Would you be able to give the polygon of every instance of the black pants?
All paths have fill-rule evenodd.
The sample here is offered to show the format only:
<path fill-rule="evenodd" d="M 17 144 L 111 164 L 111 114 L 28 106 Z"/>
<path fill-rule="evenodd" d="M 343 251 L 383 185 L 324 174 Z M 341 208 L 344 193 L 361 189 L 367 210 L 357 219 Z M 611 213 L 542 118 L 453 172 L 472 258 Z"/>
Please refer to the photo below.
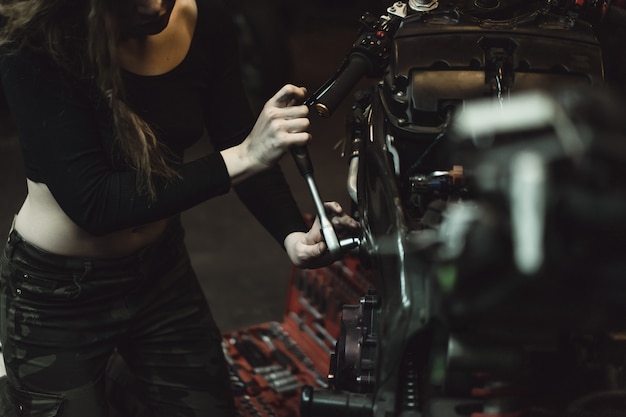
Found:
<path fill-rule="evenodd" d="M 23 240 L 16 231 L 12 231 L 0 263 L 0 332 L 8 380 L 7 395 L 16 414 L 29 416 L 102 417 L 118 414 L 124 416 L 223 416 L 235 414 L 228 373 L 221 346 L 222 339 L 191 266 L 183 240 L 181 221 L 175 220 L 159 241 L 131 256 L 112 260 L 70 258 L 47 253 Z M 125 363 L 132 378 L 134 404 L 114 404 L 121 409 L 113 413 L 109 393 L 119 400 L 131 392 L 120 380 L 111 385 L 106 370 L 111 358 L 119 354 L 116 368 Z"/>

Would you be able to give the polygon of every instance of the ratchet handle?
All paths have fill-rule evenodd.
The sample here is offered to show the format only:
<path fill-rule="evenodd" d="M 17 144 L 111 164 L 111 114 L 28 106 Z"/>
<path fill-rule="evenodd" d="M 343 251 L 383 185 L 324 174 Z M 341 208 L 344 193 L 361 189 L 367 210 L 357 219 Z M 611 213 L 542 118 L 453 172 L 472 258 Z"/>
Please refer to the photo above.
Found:
<path fill-rule="evenodd" d="M 304 177 L 314 174 L 313 165 L 311 161 L 307 147 L 303 145 L 299 146 L 292 146 L 290 150 L 300 174 Z"/>
<path fill-rule="evenodd" d="M 316 185 L 313 174 L 314 172 L 313 165 L 306 145 L 299 145 L 290 147 L 290 151 L 293 157 L 299 172 L 306 181 L 314 203 L 320 223 L 321 232 L 331 257 L 338 258 L 341 254 L 343 250 L 350 250 L 358 246 L 361 242 L 357 239 L 344 240 L 340 242 L 329 218 L 326 212 L 325 207 Z M 309 98 L 304 104 L 310 107 L 315 102 L 313 98 Z"/>
<path fill-rule="evenodd" d="M 325 210 L 324 204 L 321 198 L 313 177 L 313 166 L 306 146 L 293 146 L 291 151 L 297 166 L 301 174 L 305 179 L 309 188 L 317 213 L 320 222 L 321 232 L 328 249 L 332 257 L 337 257 L 340 253 L 341 248 L 338 239 L 331 222 L 328 217 Z"/>

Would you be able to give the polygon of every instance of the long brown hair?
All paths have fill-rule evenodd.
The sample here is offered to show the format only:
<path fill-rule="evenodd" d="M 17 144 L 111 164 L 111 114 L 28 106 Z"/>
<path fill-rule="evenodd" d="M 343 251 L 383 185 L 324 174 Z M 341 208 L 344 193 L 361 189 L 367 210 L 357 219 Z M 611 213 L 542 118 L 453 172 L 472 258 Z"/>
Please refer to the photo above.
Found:
<path fill-rule="evenodd" d="M 137 187 L 155 198 L 155 179 L 160 178 L 168 180 L 178 178 L 177 172 L 171 167 L 168 149 L 158 141 L 153 129 L 126 104 L 120 66 L 117 56 L 117 46 L 120 39 L 120 30 L 111 5 L 112 0 L 2 0 L 0 4 L 0 16 L 4 17 L 0 31 L 0 46 L 11 42 L 16 48 L 28 48 L 46 53 L 60 66 L 74 73 L 84 75 L 86 71 L 91 71 L 98 89 L 106 96 L 113 115 L 117 144 L 128 167 L 137 172 Z"/>

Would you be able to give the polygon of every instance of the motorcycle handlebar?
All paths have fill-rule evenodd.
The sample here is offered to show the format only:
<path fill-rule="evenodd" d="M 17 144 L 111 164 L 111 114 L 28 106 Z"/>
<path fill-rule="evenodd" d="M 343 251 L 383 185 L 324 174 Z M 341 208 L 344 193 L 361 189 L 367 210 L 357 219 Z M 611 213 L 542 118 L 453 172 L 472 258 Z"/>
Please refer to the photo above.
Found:
<path fill-rule="evenodd" d="M 373 66 L 370 58 L 364 54 L 359 52 L 353 52 L 348 57 L 345 64 L 330 83 L 324 88 L 316 94 L 313 104 L 317 114 L 323 117 L 330 117 L 343 100 L 360 80 L 366 75 L 371 72 Z"/>
<path fill-rule="evenodd" d="M 362 29 L 360 35 L 335 75 L 329 80 L 307 101 L 307 105 L 314 106 L 320 117 L 330 117 L 342 101 L 364 76 L 381 76 L 388 64 L 392 47 L 393 34 L 401 21 L 398 17 L 391 17 L 386 15 L 376 18 L 371 13 L 365 13 L 361 18 Z"/>

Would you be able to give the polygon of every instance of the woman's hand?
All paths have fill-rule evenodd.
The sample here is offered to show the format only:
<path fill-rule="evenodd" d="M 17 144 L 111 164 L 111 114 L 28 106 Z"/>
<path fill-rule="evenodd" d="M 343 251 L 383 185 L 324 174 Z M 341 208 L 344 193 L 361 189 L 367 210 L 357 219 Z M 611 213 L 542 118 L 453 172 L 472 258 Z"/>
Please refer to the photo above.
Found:
<path fill-rule="evenodd" d="M 297 267 L 309 269 L 322 267 L 330 264 L 338 259 L 332 259 L 323 238 L 318 217 L 316 217 L 313 225 L 308 232 L 294 232 L 290 234 L 285 238 L 284 245 L 287 253 L 292 263 Z M 359 223 L 344 212 L 340 204 L 333 202 L 326 202 L 324 205 L 328 216 L 337 234 L 340 239 L 357 234 L 359 229 Z"/>
<path fill-rule="evenodd" d="M 264 106 L 252 130 L 248 136 L 240 145 L 224 150 L 222 154 L 232 181 L 236 183 L 276 164 L 279 160 L 290 147 L 296 145 L 304 145 L 312 138 L 308 131 L 310 123 L 308 118 L 309 110 L 306 105 L 297 105 L 305 100 L 306 88 L 289 85 L 284 85 Z"/>

